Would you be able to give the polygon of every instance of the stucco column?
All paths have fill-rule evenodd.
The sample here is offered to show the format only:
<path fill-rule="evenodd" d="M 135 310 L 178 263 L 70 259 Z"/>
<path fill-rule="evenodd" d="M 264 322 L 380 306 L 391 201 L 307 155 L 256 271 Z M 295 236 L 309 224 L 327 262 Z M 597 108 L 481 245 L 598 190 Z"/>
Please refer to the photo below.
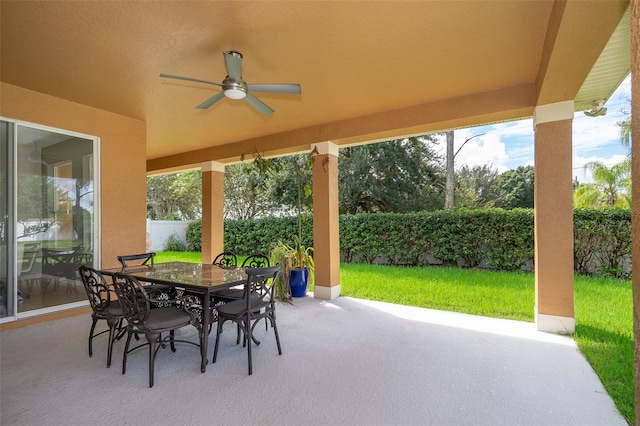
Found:
<path fill-rule="evenodd" d="M 537 330 L 562 334 L 573 333 L 575 329 L 574 307 L 573 230 L 572 174 L 572 122 L 574 110 L 573 101 L 567 101 L 539 106 L 534 110 L 535 148 L 535 169 L 534 192 L 535 222 L 535 319 Z"/>
<path fill-rule="evenodd" d="M 312 149 L 317 149 L 318 154 L 313 157 L 313 218 L 315 274 L 314 297 L 322 299 L 334 299 L 340 295 L 340 256 L 339 233 L 338 182 L 338 159 L 339 151 L 337 146 L 329 142 L 324 142 L 313 145 Z"/>
<path fill-rule="evenodd" d="M 223 212 L 224 204 L 224 176 L 225 166 L 221 163 L 210 161 L 201 164 L 202 176 L 202 263 L 211 263 L 215 255 L 223 251 L 224 245 L 224 216 Z"/>

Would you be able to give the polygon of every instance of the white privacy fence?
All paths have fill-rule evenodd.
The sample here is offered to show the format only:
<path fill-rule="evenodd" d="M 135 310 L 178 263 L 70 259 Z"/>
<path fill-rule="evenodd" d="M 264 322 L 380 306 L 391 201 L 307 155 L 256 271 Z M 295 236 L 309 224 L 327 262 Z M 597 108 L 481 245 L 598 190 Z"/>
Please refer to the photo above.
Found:
<path fill-rule="evenodd" d="M 189 221 L 176 221 L 154 220 L 147 219 L 147 251 L 165 251 L 167 241 L 171 234 L 175 234 L 182 243 L 186 246 L 186 232 Z"/>

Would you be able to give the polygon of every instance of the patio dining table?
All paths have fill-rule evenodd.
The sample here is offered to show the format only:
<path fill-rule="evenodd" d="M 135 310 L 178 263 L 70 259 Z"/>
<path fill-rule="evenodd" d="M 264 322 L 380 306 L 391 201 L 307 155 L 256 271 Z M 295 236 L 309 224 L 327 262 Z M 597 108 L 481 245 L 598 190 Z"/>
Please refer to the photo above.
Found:
<path fill-rule="evenodd" d="M 169 285 L 175 288 L 184 289 L 194 293 L 202 295 L 202 316 L 201 361 L 201 372 L 206 372 L 208 340 L 208 328 L 211 321 L 211 309 L 210 298 L 211 294 L 219 290 L 241 285 L 245 283 L 247 276 L 243 268 L 224 268 L 216 265 L 206 264 L 198 264 L 183 262 L 168 262 L 151 265 L 135 266 L 124 268 L 99 269 L 105 275 L 112 276 L 117 273 L 131 276 L 141 281 L 149 283 Z"/>

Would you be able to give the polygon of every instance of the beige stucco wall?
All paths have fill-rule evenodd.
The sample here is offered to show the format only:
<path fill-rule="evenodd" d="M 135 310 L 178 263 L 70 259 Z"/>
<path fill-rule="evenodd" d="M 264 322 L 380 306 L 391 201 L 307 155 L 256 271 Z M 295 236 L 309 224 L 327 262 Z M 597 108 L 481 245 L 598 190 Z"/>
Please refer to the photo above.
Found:
<path fill-rule="evenodd" d="M 99 137 L 100 141 L 101 193 L 101 219 L 100 246 L 102 267 L 114 267 L 118 265 L 116 256 L 120 254 L 144 252 L 146 245 L 146 124 L 142 121 L 118 115 L 0 82 L 0 116 L 13 119 L 43 125 Z"/>

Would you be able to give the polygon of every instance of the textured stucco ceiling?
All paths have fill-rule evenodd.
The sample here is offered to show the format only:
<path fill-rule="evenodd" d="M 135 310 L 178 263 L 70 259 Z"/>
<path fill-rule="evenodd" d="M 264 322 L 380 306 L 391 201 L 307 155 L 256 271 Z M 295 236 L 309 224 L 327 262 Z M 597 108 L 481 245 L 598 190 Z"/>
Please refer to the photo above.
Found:
<path fill-rule="evenodd" d="M 183 153 L 319 127 L 339 143 L 365 140 L 368 136 L 366 126 L 395 111 L 394 123 L 371 132 L 373 137 L 419 129 L 413 116 L 403 124 L 401 110 L 419 116 L 424 106 L 425 128 L 438 129 L 479 124 L 480 120 L 508 120 L 531 114 L 534 105 L 574 98 L 618 24 L 627 5 L 626 1 L 425 1 L 405 2 L 391 1 L 207 2 L 189 1 L 129 2 L 1 1 L 0 78 L 4 82 L 147 122 L 147 157 L 153 159 Z M 219 90 L 216 86 L 158 78 L 161 72 L 220 82 L 226 75 L 222 52 L 233 49 L 244 54 L 243 77 L 248 83 L 301 83 L 302 95 L 255 93 L 276 112 L 263 117 L 244 101 L 221 100 L 205 112 L 194 107 Z M 507 99 L 514 87 L 527 93 L 516 107 L 485 94 L 502 92 Z M 494 111 L 484 116 L 466 105 L 471 102 L 479 109 L 494 105 Z M 616 83 L 605 83 L 600 92 L 612 91 L 622 78 L 615 77 Z"/>

